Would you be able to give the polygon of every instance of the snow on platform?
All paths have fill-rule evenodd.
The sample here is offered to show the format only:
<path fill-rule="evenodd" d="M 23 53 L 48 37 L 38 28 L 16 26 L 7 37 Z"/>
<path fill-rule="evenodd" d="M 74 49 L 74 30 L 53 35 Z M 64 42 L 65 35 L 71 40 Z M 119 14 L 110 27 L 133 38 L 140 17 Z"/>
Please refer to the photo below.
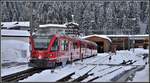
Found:
<path fill-rule="evenodd" d="M 25 64 L 27 65 L 22 65 L 9 68 L 1 68 L 1 77 L 12 74 L 26 70 L 32 68 L 27 66 L 29 65 Z"/>

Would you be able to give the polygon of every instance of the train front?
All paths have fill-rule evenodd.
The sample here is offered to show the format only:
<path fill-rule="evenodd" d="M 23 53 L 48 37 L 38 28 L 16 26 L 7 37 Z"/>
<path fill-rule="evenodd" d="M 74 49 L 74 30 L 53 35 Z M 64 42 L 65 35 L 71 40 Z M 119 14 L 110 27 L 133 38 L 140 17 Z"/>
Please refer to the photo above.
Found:
<path fill-rule="evenodd" d="M 31 51 L 31 55 L 30 59 L 29 66 L 42 68 L 49 67 L 53 67 L 55 66 L 56 56 L 55 52 L 52 52 L 52 50 L 50 50 L 50 47 L 54 44 L 55 40 L 56 39 L 54 35 L 44 36 L 46 35 L 33 35 L 31 39 L 31 47 L 32 47 Z"/>

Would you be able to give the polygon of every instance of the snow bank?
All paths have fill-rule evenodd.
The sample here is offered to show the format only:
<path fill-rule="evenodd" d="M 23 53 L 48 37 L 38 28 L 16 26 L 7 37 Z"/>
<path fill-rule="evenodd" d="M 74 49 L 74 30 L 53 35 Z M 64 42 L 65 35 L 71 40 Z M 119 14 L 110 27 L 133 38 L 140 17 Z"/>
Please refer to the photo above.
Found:
<path fill-rule="evenodd" d="M 28 60 L 30 56 L 29 47 L 29 43 L 27 42 L 15 40 L 2 40 L 1 43 L 1 61 L 2 65 L 3 63 L 18 62 L 28 62 Z"/>
<path fill-rule="evenodd" d="M 3 28 L 1 31 L 1 35 L 4 36 L 28 36 L 26 37 L 30 36 L 30 33 L 28 31 L 22 30 L 3 30 Z"/>
<path fill-rule="evenodd" d="M 32 67 L 28 67 L 27 63 L 26 65 L 22 65 L 14 67 L 8 68 L 1 68 L 1 77 L 15 73 L 23 71 L 31 68 Z"/>

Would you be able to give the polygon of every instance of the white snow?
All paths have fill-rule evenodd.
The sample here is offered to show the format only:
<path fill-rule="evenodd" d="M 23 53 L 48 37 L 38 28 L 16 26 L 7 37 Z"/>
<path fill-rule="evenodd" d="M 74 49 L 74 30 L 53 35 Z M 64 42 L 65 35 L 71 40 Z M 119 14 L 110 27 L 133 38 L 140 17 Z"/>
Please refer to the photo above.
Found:
<path fill-rule="evenodd" d="M 75 79 L 79 77 L 84 75 L 85 74 L 90 70 L 94 68 L 94 66 L 90 65 L 92 66 L 86 66 L 81 69 L 77 70 L 79 69 L 76 70 L 75 75 L 71 76 L 72 79 Z"/>
<path fill-rule="evenodd" d="M 141 71 L 135 73 L 135 77 L 134 77 L 132 82 L 149 82 L 149 65 L 146 65 L 145 69 L 144 69 Z"/>
<path fill-rule="evenodd" d="M 67 26 L 63 24 L 46 24 L 42 25 L 39 25 L 39 27 L 43 28 L 46 27 L 44 28 L 53 27 L 58 28 L 56 27 L 61 28 L 66 28 Z"/>
<path fill-rule="evenodd" d="M 141 55 L 146 53 L 149 54 L 149 53 L 148 49 L 139 48 L 135 48 L 134 53 L 132 48 L 130 51 L 126 50 L 123 50 L 117 51 L 116 56 L 115 54 L 107 53 L 101 53 L 94 57 L 93 57 L 83 60 L 83 62 L 79 61 L 78 61 L 74 63 L 83 64 L 104 64 L 99 66 L 98 66 L 92 70 L 93 71 L 89 73 L 94 73 L 94 76 L 91 76 L 81 82 L 86 82 L 91 79 L 95 77 L 103 75 L 113 70 L 114 69 L 118 69 L 116 68 L 122 67 L 122 68 L 114 72 L 102 77 L 95 80 L 92 82 L 111 82 L 111 79 L 116 76 L 124 72 L 125 71 L 132 69 L 134 66 L 135 68 L 135 65 L 145 65 L 145 60 L 142 59 L 142 56 L 144 55 Z M 114 66 L 111 68 L 107 68 L 110 67 L 106 65 L 109 64 L 117 64 L 115 65 L 122 63 L 123 60 L 127 60 L 125 61 L 132 60 L 136 60 L 138 61 L 133 64 L 134 65 L 125 66 Z M 145 77 L 143 76 L 148 76 L 147 72 L 148 73 L 149 73 L 148 70 L 146 71 L 142 71 L 145 72 L 142 76 Z M 110 61 L 108 60 L 110 59 L 108 59 L 110 55 L 112 56 L 112 60 Z M 145 80 L 149 77 L 144 78 L 146 79 L 140 80 L 143 81 Z M 141 77 L 137 77 L 138 80 L 139 79 Z M 142 74 L 141 72 L 140 74 Z"/>
<path fill-rule="evenodd" d="M 125 67 L 125 69 L 124 68 L 123 66 L 114 67 L 108 70 L 104 73 L 103 74 L 107 73 L 107 72 L 113 71 L 114 69 L 118 69 L 117 71 L 114 71 L 113 73 L 108 74 L 98 79 L 94 80 L 93 82 L 111 82 L 111 80 L 114 77 L 120 74 L 120 73 L 122 73 L 123 71 L 125 71 L 125 70 L 130 70 L 131 68 L 134 68 L 130 66 Z M 118 68 L 120 68 L 119 70 Z M 122 67 L 122 68 L 121 68 Z M 98 75 L 98 74 L 97 75 Z"/>
<path fill-rule="evenodd" d="M 88 65 L 88 63 L 97 64 L 118 64 L 122 63 L 123 60 L 127 61 L 130 60 L 136 61 L 134 60 L 138 61 L 133 64 L 136 65 L 144 65 L 145 63 L 145 61 L 140 57 L 138 56 L 143 56 L 141 55 L 145 53 L 149 54 L 149 53 L 148 49 L 139 48 L 135 48 L 135 49 L 134 53 L 131 49 L 130 51 L 126 50 L 121 50 L 116 52 L 116 56 L 114 53 L 113 55 L 110 53 L 105 53 L 97 54 L 99 55 L 85 60 L 83 60 L 83 63 L 87 63 Z M 109 61 L 108 57 L 109 58 L 109 56 L 110 56 L 113 58 Z M 77 63 L 81 63 L 79 60 Z"/>
<path fill-rule="evenodd" d="M 27 21 L 23 22 L 19 22 L 15 21 L 17 22 L 1 22 L 1 25 L 4 25 L 1 27 L 5 27 L 9 28 L 19 26 L 24 26 L 29 27 L 30 26 L 30 22 Z"/>
<path fill-rule="evenodd" d="M 16 30 L 1 30 L 2 37 L 1 38 L 1 61 L 2 65 L 3 63 L 18 62 L 28 62 L 29 56 L 30 58 L 29 43 L 29 33 L 28 31 Z"/>
<path fill-rule="evenodd" d="M 23 71 L 31 68 L 32 67 L 28 67 L 27 63 L 26 65 L 22 65 L 9 68 L 1 68 L 1 77 L 15 73 Z"/>
<path fill-rule="evenodd" d="M 4 36 L 30 36 L 30 33 L 28 31 L 22 30 L 6 30 L 2 29 L 1 31 L 1 35 Z"/>
<path fill-rule="evenodd" d="M 101 35 L 93 34 L 95 35 L 90 35 L 82 37 L 83 39 L 95 36 L 109 40 L 111 43 L 111 39 L 108 37 L 106 36 L 108 35 Z"/>
<path fill-rule="evenodd" d="M 105 36 L 112 37 L 148 37 L 150 35 L 148 34 L 144 34 L 142 35 L 107 35 Z"/>
<path fill-rule="evenodd" d="M 23 80 L 18 81 L 21 82 L 55 82 L 60 79 L 63 78 L 63 77 L 68 75 L 83 67 L 84 66 L 76 65 L 78 66 L 72 65 L 68 65 L 62 68 L 59 68 L 55 69 L 53 73 L 52 73 L 50 69 L 42 71 L 41 73 L 37 73 Z"/>
<path fill-rule="evenodd" d="M 73 24 L 78 26 L 80 24 L 73 22 L 68 22 L 70 23 L 66 23 L 63 25 Z"/>
<path fill-rule="evenodd" d="M 27 42 L 15 40 L 2 40 L 1 43 L 1 61 L 2 65 L 3 63 L 18 62 L 28 62 L 28 60 L 30 56 L 29 47 L 29 43 Z"/>

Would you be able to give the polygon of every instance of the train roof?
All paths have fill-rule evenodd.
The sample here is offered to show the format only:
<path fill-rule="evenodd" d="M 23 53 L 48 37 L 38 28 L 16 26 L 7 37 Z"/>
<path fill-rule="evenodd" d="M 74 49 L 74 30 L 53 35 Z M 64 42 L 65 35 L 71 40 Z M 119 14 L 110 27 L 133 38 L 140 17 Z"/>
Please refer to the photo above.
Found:
<path fill-rule="evenodd" d="M 1 31 L 1 35 L 4 36 L 18 36 L 16 37 L 20 36 L 23 37 L 21 36 L 26 37 L 30 36 L 30 33 L 28 31 L 22 30 L 8 30 L 2 29 Z"/>
<path fill-rule="evenodd" d="M 57 37 L 63 36 L 69 38 L 69 39 L 78 40 L 82 42 L 90 43 L 96 45 L 97 45 L 97 44 L 91 41 L 86 40 L 79 37 L 73 37 L 63 34 L 57 34 L 56 33 Z"/>
<path fill-rule="evenodd" d="M 63 28 L 67 28 L 67 26 L 63 24 L 42 24 L 44 25 L 39 25 L 40 28 L 45 28 L 45 27 L 47 28 L 50 27 L 48 28 L 52 27 Z"/>

